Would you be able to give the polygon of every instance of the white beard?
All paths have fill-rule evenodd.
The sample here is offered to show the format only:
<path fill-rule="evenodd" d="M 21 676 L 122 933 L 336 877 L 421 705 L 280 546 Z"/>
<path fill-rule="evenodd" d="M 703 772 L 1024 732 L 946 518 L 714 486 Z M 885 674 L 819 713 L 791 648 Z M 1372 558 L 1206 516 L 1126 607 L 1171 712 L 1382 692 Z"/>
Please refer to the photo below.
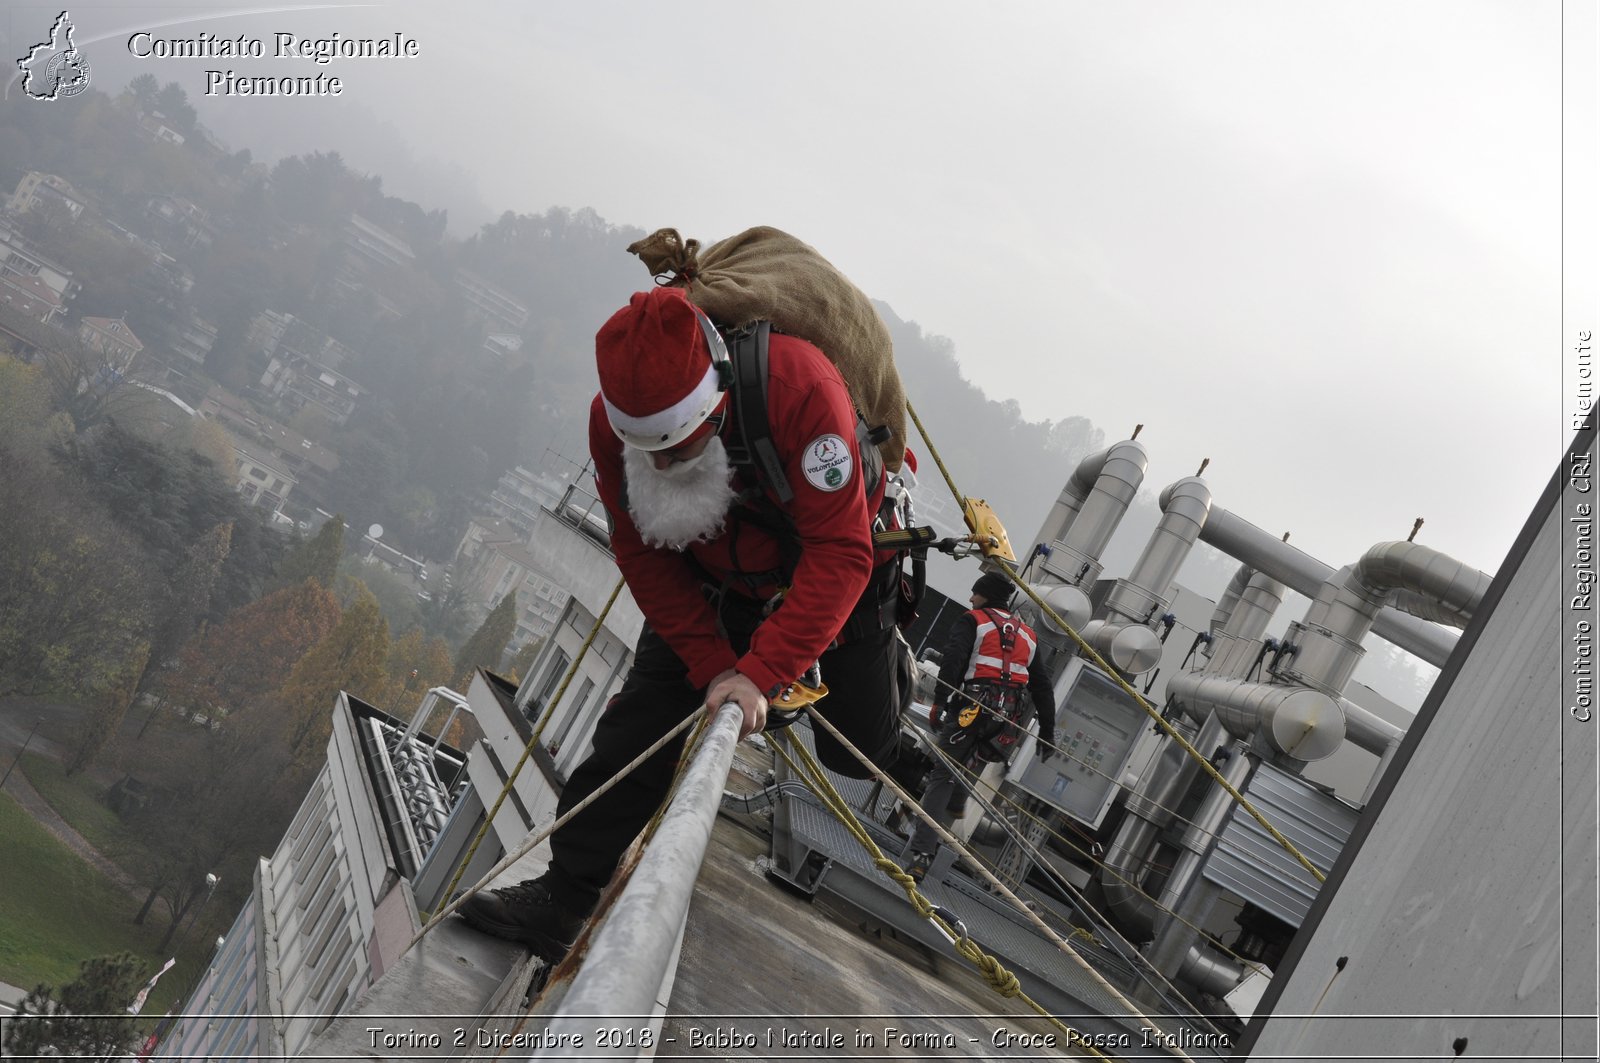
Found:
<path fill-rule="evenodd" d="M 714 540 L 720 533 L 736 495 L 731 483 L 733 471 L 720 437 L 713 436 L 700 457 L 656 470 L 649 452 L 624 446 L 624 468 L 630 514 L 646 545 L 681 551 L 696 542 Z"/>

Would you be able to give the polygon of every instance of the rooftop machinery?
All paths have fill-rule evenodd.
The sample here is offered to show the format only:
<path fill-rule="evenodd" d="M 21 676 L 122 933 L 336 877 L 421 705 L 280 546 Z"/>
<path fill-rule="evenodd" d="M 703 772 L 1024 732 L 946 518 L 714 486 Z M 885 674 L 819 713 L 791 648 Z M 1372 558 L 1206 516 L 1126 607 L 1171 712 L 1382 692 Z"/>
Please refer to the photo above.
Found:
<path fill-rule="evenodd" d="M 1489 586 L 1490 577 L 1415 542 L 1381 542 L 1338 571 L 1219 507 L 1199 474 L 1176 481 L 1160 492 L 1161 519 L 1128 576 L 1104 581 L 1100 557 L 1142 484 L 1148 461 L 1144 447 L 1131 437 L 1083 460 L 1067 481 L 1039 533 L 1029 563 L 1030 582 L 1047 603 L 1234 787 L 1323 872 L 1332 865 L 1354 826 L 1360 808 L 1302 776 L 1305 767 L 1330 756 L 1347 741 L 1380 757 L 1368 796 L 1404 732 L 1347 695 L 1366 635 L 1374 633 L 1438 667 L 1457 638 L 1439 624 L 1463 628 Z M 1249 1011 L 1243 984 L 1268 976 L 1315 898 L 1319 883 L 1174 740 L 1153 726 L 1145 710 L 1030 602 L 1023 613 L 1041 634 L 1059 705 L 1056 735 L 1065 755 L 1041 764 L 1026 747 L 1011 767 L 1004 794 L 1041 815 L 1051 828 L 1094 837 L 1100 858 L 1046 850 L 1046 857 L 1079 882 L 1167 979 Z M 1203 540 L 1242 563 L 1208 618 L 1185 605 L 1197 635 L 1187 652 L 1168 643 L 1184 591 L 1173 582 L 1195 542 Z M 1021 881 L 1051 830 L 999 831 L 998 866 Z M 1265 636 L 1288 588 L 1312 598 L 1309 609 L 1278 639 Z M 1223 928 L 1233 934 L 1231 950 L 1217 947 Z"/>

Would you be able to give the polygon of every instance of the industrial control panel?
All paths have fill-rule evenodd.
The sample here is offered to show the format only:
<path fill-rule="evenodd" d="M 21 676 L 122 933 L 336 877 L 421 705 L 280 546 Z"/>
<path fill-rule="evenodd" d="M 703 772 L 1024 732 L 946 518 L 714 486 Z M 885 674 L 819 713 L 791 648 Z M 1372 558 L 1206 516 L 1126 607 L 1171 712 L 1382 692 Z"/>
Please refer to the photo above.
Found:
<path fill-rule="evenodd" d="M 1072 658 L 1055 683 L 1058 708 L 1055 735 L 1059 754 L 1042 764 L 1035 750 L 1027 765 L 1011 782 L 1090 828 L 1098 828 L 1117 792 L 1119 781 L 1150 717 L 1110 678 L 1082 658 Z"/>

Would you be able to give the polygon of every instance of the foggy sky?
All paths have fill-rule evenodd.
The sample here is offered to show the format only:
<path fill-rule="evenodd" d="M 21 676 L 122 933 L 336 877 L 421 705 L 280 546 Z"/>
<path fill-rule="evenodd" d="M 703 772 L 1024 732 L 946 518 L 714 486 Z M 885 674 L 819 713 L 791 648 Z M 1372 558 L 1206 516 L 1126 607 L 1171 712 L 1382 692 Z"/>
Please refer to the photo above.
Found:
<path fill-rule="evenodd" d="M 130 60 L 115 37 L 86 48 L 101 89 L 144 71 L 184 84 L 204 123 L 219 126 L 223 108 L 279 108 L 302 122 L 308 151 L 381 119 L 436 171 L 458 166 L 457 203 L 528 212 L 587 205 L 615 224 L 672 227 L 708 242 L 760 223 L 779 226 L 810 242 L 899 315 L 952 340 L 966 376 L 1033 419 L 1088 416 L 1114 441 L 1143 422 L 1151 491 L 1195 471 L 1203 457 L 1217 502 L 1337 567 L 1427 518 L 1419 539 L 1490 573 L 1498 567 L 1569 438 L 1561 416 L 1561 5 L 1510 2 L 1172 3 L 862 3 L 596 2 L 564 6 L 478 1 L 445 6 L 401 3 L 190 22 L 163 32 L 409 34 L 420 40 L 420 60 L 337 60 L 322 69 L 345 78 L 340 99 L 219 101 L 202 98 L 204 61 Z M 76 11 L 81 39 L 204 12 L 127 4 Z M 12 6 L 12 36 L 28 17 L 47 27 L 57 8 Z M 960 424 L 932 426 L 942 445 L 960 445 Z M 1047 470 L 1038 489 L 1053 496 L 1068 470 Z M 221 64 L 256 74 L 283 67 L 250 60 Z M 386 189 L 406 195 L 406 174 L 384 173 Z"/>

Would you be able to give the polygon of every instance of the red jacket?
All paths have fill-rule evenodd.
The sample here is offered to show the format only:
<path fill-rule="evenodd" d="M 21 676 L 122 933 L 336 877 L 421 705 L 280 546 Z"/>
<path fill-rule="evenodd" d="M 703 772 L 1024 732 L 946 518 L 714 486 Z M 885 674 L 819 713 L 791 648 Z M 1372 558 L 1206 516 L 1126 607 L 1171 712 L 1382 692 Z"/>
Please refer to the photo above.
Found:
<path fill-rule="evenodd" d="M 735 667 L 766 693 L 791 682 L 809 667 L 834 640 L 865 588 L 872 568 L 871 522 L 884 488 L 880 481 L 870 497 L 863 491 L 855 430 L 856 414 L 838 369 L 815 346 L 794 337 L 773 333 L 770 338 L 768 404 L 771 437 L 795 496 L 787 507 L 799 534 L 802 551 L 784 604 L 758 627 L 743 658 L 716 632 L 715 616 L 683 554 L 645 545 L 621 499 L 623 445 L 610 426 L 598 394 L 591 406 L 590 443 L 600 497 L 613 520 L 612 549 L 620 570 L 646 619 L 687 665 L 690 683 L 702 688 L 723 671 Z M 729 534 L 687 549 L 718 580 L 730 572 L 760 573 L 782 566 L 777 540 L 746 522 L 737 534 L 737 568 L 730 553 Z M 816 453 L 842 449 L 849 454 L 849 473 L 835 485 Z"/>

